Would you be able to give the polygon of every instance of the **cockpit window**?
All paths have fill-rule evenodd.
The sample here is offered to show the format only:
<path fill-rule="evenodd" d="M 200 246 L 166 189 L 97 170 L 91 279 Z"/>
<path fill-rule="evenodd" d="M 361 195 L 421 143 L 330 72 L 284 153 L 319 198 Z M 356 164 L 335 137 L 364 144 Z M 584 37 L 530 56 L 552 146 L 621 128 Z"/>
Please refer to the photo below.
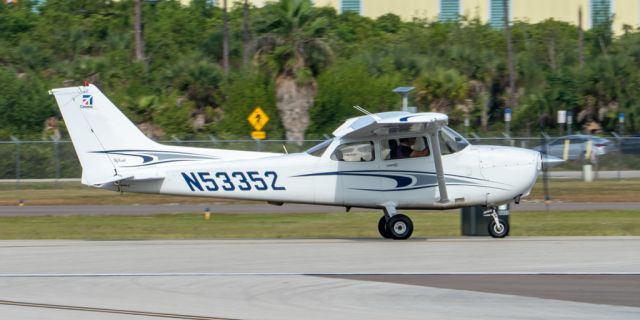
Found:
<path fill-rule="evenodd" d="M 381 155 L 384 160 L 392 160 L 409 158 L 426 157 L 430 155 L 430 150 L 426 138 L 422 135 L 417 137 L 413 137 L 395 138 L 381 141 Z"/>
<path fill-rule="evenodd" d="M 359 162 L 372 161 L 375 159 L 374 152 L 374 146 L 373 142 L 369 141 L 365 141 L 361 142 L 357 142 L 347 143 L 338 146 L 331 156 L 331 160 L 350 162 Z"/>
<path fill-rule="evenodd" d="M 470 144 L 466 139 L 456 132 L 448 127 L 443 127 L 439 133 L 439 139 L 441 151 L 442 155 L 451 154 L 462 150 Z"/>
<path fill-rule="evenodd" d="M 306 152 L 307 153 L 312 156 L 321 157 L 329 146 L 333 140 L 334 139 L 328 139 L 308 149 Z"/>

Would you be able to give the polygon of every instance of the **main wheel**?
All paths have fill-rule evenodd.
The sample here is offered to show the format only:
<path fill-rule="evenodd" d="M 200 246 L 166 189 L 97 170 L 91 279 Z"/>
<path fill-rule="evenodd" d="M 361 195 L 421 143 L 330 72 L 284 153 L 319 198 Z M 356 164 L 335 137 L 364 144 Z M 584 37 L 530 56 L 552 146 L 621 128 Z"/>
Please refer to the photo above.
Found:
<path fill-rule="evenodd" d="M 392 239 L 399 240 L 403 240 L 408 239 L 411 235 L 413 231 L 413 226 L 412 222 L 410 218 L 402 214 L 397 214 L 392 217 L 388 220 L 386 224 L 386 228 L 390 234 Z"/>
<path fill-rule="evenodd" d="M 509 232 L 509 225 L 506 221 L 502 219 L 498 219 L 499 223 L 497 225 L 494 219 L 491 221 L 488 227 L 488 231 L 490 235 L 494 238 L 503 238 L 507 236 Z"/>
<path fill-rule="evenodd" d="M 382 237 L 387 239 L 392 238 L 392 236 L 390 232 L 388 231 L 387 226 L 387 222 L 385 216 L 383 215 L 380 219 L 378 223 L 378 230 L 380 234 Z"/>

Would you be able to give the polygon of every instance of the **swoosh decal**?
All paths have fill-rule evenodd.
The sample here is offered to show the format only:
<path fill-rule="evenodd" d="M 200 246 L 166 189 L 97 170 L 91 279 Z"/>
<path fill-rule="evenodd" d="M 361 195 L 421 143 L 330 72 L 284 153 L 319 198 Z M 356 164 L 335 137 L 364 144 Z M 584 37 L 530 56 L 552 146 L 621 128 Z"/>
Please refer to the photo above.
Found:
<path fill-rule="evenodd" d="M 135 165 L 121 166 L 122 167 L 136 167 L 145 166 L 175 162 L 187 161 L 208 160 L 218 159 L 218 157 L 193 153 L 171 151 L 151 150 L 134 150 L 126 149 L 124 150 L 116 150 L 94 151 L 90 153 L 98 153 L 110 155 L 118 155 L 134 157 L 138 157 L 142 160 L 142 164 Z"/>
<path fill-rule="evenodd" d="M 344 176 L 380 177 L 393 180 L 397 183 L 393 188 L 389 189 L 361 188 L 350 188 L 354 190 L 371 191 L 403 191 L 430 188 L 438 186 L 435 172 L 408 171 L 390 170 L 362 170 L 360 171 L 339 171 L 315 173 L 295 176 L 294 177 L 327 176 L 331 175 Z M 445 181 L 447 185 L 457 185 L 478 186 L 495 189 L 507 190 L 509 189 L 485 185 L 480 182 L 493 182 L 486 180 L 470 177 L 455 175 L 445 175 Z M 506 187 L 508 185 L 502 184 Z"/>

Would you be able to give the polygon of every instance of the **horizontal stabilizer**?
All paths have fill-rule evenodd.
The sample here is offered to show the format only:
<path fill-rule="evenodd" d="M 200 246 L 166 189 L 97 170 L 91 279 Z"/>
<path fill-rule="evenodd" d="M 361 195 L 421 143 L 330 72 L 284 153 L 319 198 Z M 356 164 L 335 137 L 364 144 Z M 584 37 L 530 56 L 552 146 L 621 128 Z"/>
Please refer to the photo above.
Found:
<path fill-rule="evenodd" d="M 102 186 L 109 183 L 113 183 L 118 182 L 132 178 L 133 178 L 133 175 L 123 176 L 119 175 L 115 175 L 107 178 L 99 179 L 98 179 L 91 181 L 91 184 L 95 186 Z"/>
<path fill-rule="evenodd" d="M 108 184 L 117 184 L 124 181 L 144 181 L 161 180 L 165 177 L 151 176 L 127 175 L 123 176 L 119 175 L 115 175 L 109 178 L 101 179 L 97 180 L 96 182 L 92 182 L 92 185 L 102 187 Z"/>

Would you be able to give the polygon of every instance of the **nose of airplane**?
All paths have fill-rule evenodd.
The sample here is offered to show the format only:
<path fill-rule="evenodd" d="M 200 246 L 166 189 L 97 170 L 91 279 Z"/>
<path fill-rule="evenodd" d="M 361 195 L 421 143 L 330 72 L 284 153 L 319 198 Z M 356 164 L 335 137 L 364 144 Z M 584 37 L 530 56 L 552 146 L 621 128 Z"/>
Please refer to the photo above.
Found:
<path fill-rule="evenodd" d="M 504 184 L 512 192 L 525 195 L 529 192 L 535 183 L 542 164 L 542 160 L 539 152 L 522 148 L 494 146 L 483 146 L 479 151 L 480 155 L 481 169 L 482 174 L 486 179 Z"/>

